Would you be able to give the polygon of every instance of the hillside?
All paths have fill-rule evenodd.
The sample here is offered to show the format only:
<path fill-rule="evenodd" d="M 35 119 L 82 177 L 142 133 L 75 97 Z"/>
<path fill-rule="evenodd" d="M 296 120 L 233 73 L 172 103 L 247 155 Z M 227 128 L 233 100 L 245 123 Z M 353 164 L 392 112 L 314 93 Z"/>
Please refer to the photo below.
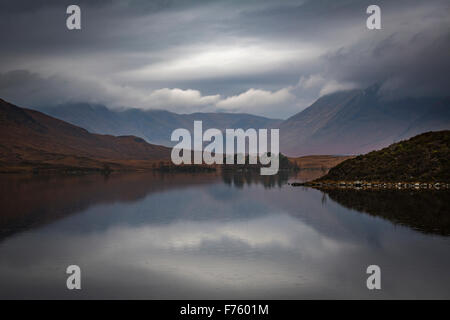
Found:
<path fill-rule="evenodd" d="M 289 156 L 313 155 L 322 154 L 360 154 L 385 147 L 396 141 L 403 140 L 424 132 L 450 129 L 450 98 L 413 98 L 394 100 L 385 100 L 379 94 L 379 85 L 374 85 L 366 89 L 338 92 L 321 97 L 309 107 L 283 122 L 280 127 L 280 151 Z"/>
<path fill-rule="evenodd" d="M 405 182 L 450 182 L 450 130 L 445 131 L 429 132 L 416 136 L 408 140 L 393 144 L 386 148 L 353 158 L 345 161 L 330 170 L 328 174 L 318 180 L 323 181 L 327 180 L 338 181 L 347 181 L 364 180 L 368 181 Z"/>
<path fill-rule="evenodd" d="M 256 129 L 277 127 L 281 120 L 267 118 L 248 114 L 228 113 L 203 113 L 179 114 L 162 110 L 143 110 L 137 109 L 117 110 L 113 110 L 101 105 L 96 105 L 84 103 L 68 104 L 51 107 L 36 107 L 36 109 L 49 115 L 68 122 L 86 129 L 93 133 L 117 135 L 134 135 L 142 138 L 150 143 L 168 146 L 173 146 L 176 144 L 170 140 L 171 133 L 178 128 L 185 128 L 192 131 L 194 120 L 202 120 L 204 130 L 211 128 L 216 128 L 222 130 L 229 128 L 241 128 L 245 129 L 252 128 Z"/>
<path fill-rule="evenodd" d="M 144 163 L 170 158 L 170 148 L 148 144 L 142 139 L 131 135 L 115 137 L 110 135 L 93 134 L 84 129 L 46 115 L 40 112 L 18 107 L 0 99 L 0 171 L 15 171 L 41 169 L 75 168 L 80 169 L 100 169 L 106 167 L 114 167 L 121 168 L 148 165 Z"/>
<path fill-rule="evenodd" d="M 331 168 L 348 159 L 354 158 L 354 156 L 344 156 L 322 155 L 314 155 L 312 156 L 306 156 L 294 158 L 289 158 L 290 161 L 296 164 L 299 169 L 313 169 L 327 170 Z"/>

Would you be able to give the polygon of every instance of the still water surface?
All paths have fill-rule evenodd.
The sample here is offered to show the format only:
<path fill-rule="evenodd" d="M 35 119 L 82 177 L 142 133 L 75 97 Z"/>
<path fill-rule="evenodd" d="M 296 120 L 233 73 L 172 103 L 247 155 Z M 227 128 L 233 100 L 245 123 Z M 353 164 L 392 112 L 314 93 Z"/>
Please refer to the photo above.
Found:
<path fill-rule="evenodd" d="M 261 177 L 257 175 L 221 174 L 114 174 L 107 177 L 92 175 L 80 177 L 53 177 L 2 176 L 0 180 L 0 298 L 62 298 L 241 299 L 367 298 L 450 298 L 450 228 L 449 191 L 386 191 L 324 190 L 289 186 L 287 182 L 311 178 L 312 172 L 304 172 L 297 176 Z M 82 291 L 66 290 L 66 267 L 73 264 L 80 265 L 82 272 Z M 366 267 L 372 264 L 380 265 L 382 274 L 382 290 L 369 291 L 366 286 Z"/>

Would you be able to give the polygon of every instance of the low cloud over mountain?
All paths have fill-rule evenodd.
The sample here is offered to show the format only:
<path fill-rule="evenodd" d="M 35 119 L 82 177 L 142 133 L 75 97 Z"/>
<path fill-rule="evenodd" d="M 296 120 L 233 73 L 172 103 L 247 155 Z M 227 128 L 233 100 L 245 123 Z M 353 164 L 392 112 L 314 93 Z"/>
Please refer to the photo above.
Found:
<path fill-rule="evenodd" d="M 39 108 L 41 111 L 87 129 L 92 132 L 117 135 L 134 135 L 144 138 L 149 142 L 169 146 L 175 145 L 170 140 L 171 132 L 177 128 L 188 128 L 192 133 L 194 120 L 202 120 L 204 128 L 218 128 L 222 130 L 229 128 L 280 128 L 280 151 L 288 155 L 295 156 L 330 154 L 342 155 L 347 154 L 358 154 L 385 147 L 394 142 L 408 138 L 423 132 L 450 129 L 450 97 L 387 98 L 383 96 L 381 84 L 376 84 L 364 89 L 354 89 L 335 92 L 321 97 L 309 107 L 284 121 L 245 114 L 221 113 L 206 113 L 178 114 L 162 110 L 150 110 L 130 109 L 118 111 L 111 110 L 102 105 L 93 105 L 85 103 L 60 105 L 55 107 Z"/>
<path fill-rule="evenodd" d="M 423 132 L 450 129 L 450 97 L 433 97 L 386 99 L 381 93 L 382 87 L 378 85 L 373 85 L 365 89 L 357 89 L 337 92 L 321 97 L 308 108 L 284 121 L 280 125 L 280 151 L 292 156 L 315 154 L 360 154 L 385 147 L 395 142 L 409 138 Z"/>
<path fill-rule="evenodd" d="M 27 3 L 5 0 L 0 5 L 0 36 L 2 47 L 0 54 L 0 96 L 19 105 L 36 105 L 43 106 L 83 102 L 106 104 L 114 108 L 133 107 L 143 109 L 162 109 L 182 113 L 223 111 L 252 113 L 269 117 L 286 118 L 305 108 L 321 96 L 344 89 L 364 88 L 373 83 L 382 83 L 380 94 L 391 99 L 408 97 L 443 96 L 448 94 L 450 65 L 448 54 L 450 50 L 450 3 L 445 0 L 378 1 L 382 14 L 382 30 L 366 29 L 366 8 L 372 2 L 355 0 L 337 1 L 328 0 L 250 1 L 121 1 L 115 0 L 102 2 L 78 1 L 82 11 L 82 31 L 68 31 L 65 25 L 65 3 L 58 1 L 35 1 Z"/>

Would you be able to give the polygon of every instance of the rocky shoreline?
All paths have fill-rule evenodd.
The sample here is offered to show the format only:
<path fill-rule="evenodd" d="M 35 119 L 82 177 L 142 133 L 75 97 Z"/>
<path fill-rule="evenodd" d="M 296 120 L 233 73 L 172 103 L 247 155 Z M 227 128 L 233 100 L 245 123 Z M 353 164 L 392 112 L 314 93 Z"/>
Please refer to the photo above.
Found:
<path fill-rule="evenodd" d="M 432 189 L 450 189 L 450 183 L 436 182 L 396 182 L 364 181 L 313 181 L 301 183 L 294 182 L 289 185 L 295 187 L 299 186 L 318 187 L 332 187 L 345 188 L 368 189 Z"/>

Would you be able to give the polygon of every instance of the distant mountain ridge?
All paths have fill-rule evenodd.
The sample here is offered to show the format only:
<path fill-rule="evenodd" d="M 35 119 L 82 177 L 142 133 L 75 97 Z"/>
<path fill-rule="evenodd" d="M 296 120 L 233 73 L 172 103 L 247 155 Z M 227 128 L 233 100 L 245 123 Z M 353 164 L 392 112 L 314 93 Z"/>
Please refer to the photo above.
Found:
<path fill-rule="evenodd" d="M 118 135 L 134 135 L 142 138 L 151 143 L 174 147 L 175 143 L 170 141 L 172 130 L 179 128 L 185 128 L 192 131 L 194 120 L 203 120 L 203 129 L 216 128 L 223 130 L 227 128 L 241 129 L 280 128 L 280 151 L 291 157 L 310 155 L 357 155 L 385 147 L 394 142 L 409 138 L 424 132 L 450 129 L 450 97 L 437 97 L 405 98 L 394 100 L 386 100 L 379 93 L 380 85 L 373 85 L 368 88 L 337 92 L 321 97 L 309 107 L 285 120 L 272 119 L 248 114 L 222 113 L 205 113 L 179 114 L 162 110 L 151 110 L 129 109 L 120 111 L 112 110 L 102 105 L 95 105 L 83 103 L 62 105 L 54 107 L 38 107 L 37 109 L 47 114 L 84 128 L 95 133 Z"/>
<path fill-rule="evenodd" d="M 186 128 L 192 132 L 194 120 L 201 120 L 203 123 L 203 130 L 210 128 L 216 128 L 222 130 L 229 128 L 240 128 L 244 129 L 253 128 L 257 129 L 262 128 L 271 128 L 276 127 L 283 121 L 249 114 L 229 113 L 203 113 L 179 114 L 163 110 L 144 110 L 138 109 L 112 110 L 103 105 L 99 105 L 83 103 L 76 104 L 68 104 L 51 107 L 36 107 L 36 109 L 49 115 L 84 128 L 92 132 L 97 133 L 117 135 L 133 135 L 141 137 L 150 143 L 168 146 L 173 146 L 177 143 L 170 141 L 171 132 L 178 128 Z"/>
<path fill-rule="evenodd" d="M 282 152 L 290 156 L 294 156 L 318 154 L 360 154 L 385 147 L 396 141 L 411 137 L 423 132 L 450 129 L 450 97 L 442 98 L 408 98 L 396 100 L 384 100 L 379 94 L 379 86 L 375 85 L 365 89 L 338 92 L 321 97 L 309 107 L 281 123 L 280 128 L 280 148 Z"/>

